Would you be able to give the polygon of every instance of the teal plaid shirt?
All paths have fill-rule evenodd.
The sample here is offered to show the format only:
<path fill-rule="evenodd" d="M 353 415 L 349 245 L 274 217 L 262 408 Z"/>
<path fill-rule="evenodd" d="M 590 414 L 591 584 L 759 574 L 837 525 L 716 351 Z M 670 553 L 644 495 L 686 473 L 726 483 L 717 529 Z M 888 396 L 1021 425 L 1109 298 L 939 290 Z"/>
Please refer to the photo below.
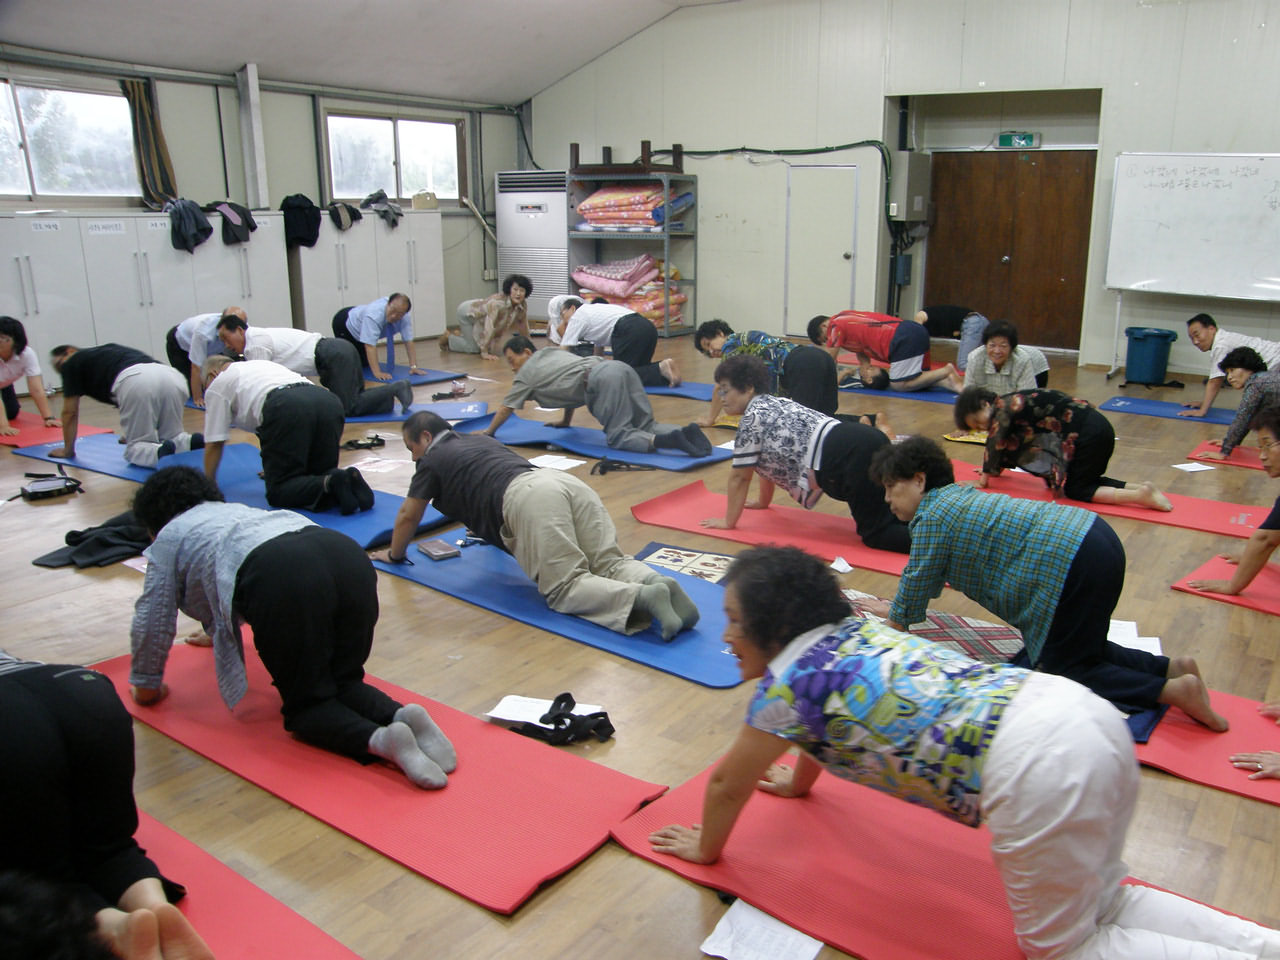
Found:
<path fill-rule="evenodd" d="M 1038 663 L 1068 572 L 1083 539 L 1096 518 L 1094 514 L 1078 508 L 984 492 L 967 485 L 952 484 L 925 492 L 910 526 L 912 550 L 889 616 L 893 622 L 905 625 L 923 621 L 929 600 L 938 596 L 947 583 L 1021 631 L 1032 664 Z"/>
<path fill-rule="evenodd" d="M 759 357 L 765 365 L 770 377 L 770 393 L 778 394 L 778 382 L 781 375 L 784 362 L 791 351 L 797 346 L 795 342 L 766 334 L 760 331 L 753 330 L 729 335 L 722 344 L 722 357 L 728 357 L 739 353 Z"/>

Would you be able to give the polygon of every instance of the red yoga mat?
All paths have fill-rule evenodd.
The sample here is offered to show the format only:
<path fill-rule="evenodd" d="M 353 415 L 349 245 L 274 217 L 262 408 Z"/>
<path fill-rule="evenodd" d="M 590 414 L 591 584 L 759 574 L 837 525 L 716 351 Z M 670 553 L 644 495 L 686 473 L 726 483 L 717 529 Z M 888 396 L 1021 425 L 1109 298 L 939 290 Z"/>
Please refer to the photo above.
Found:
<path fill-rule="evenodd" d="M 0 444 L 19 448 L 58 442 L 63 439 L 62 427 L 46 427 L 42 418 L 21 410 L 18 415 L 9 422 L 21 431 L 16 435 L 0 435 Z M 112 432 L 109 428 L 80 425 L 77 430 L 77 437 L 81 437 Z"/>
<path fill-rule="evenodd" d="M 1172 585 L 1173 589 L 1219 601 L 1275 615 L 1280 615 L 1280 567 L 1268 563 L 1240 595 L 1228 595 L 1198 590 L 1189 586 L 1189 581 L 1206 579 L 1231 580 L 1237 567 L 1216 556 L 1195 571 Z"/>
<path fill-rule="evenodd" d="M 725 516 L 727 503 L 726 496 L 709 491 L 704 482 L 699 480 L 665 494 L 632 506 L 632 513 L 640 522 L 753 545 L 770 543 L 798 547 L 829 561 L 840 555 L 855 567 L 900 576 L 907 562 L 907 555 L 868 548 L 858 538 L 852 518 L 773 504 L 768 510 L 744 510 L 736 528 L 731 530 L 705 528 L 699 525 L 703 518 Z"/>
<path fill-rule="evenodd" d="M 184 884 L 189 892 L 178 905 L 217 957 L 244 960 L 276 960 L 283 957 L 304 957 L 308 960 L 358 960 L 358 955 L 292 910 L 200 848 L 146 814 L 139 812 L 139 828 L 134 837 L 166 875 Z"/>
<path fill-rule="evenodd" d="M 1057 502 L 1086 509 L 1104 516 L 1119 516 L 1147 522 L 1244 538 L 1248 538 L 1270 512 L 1270 507 L 1230 503 L 1166 493 L 1174 508 L 1170 513 L 1142 507 L 1085 502 L 1057 498 Z M 999 476 L 990 478 L 988 491 L 1039 501 L 1055 500 L 1041 478 L 1022 472 L 1005 471 Z M 979 471 L 974 465 L 961 461 L 953 461 L 958 482 L 968 482 L 976 478 Z"/>
<path fill-rule="evenodd" d="M 1259 470 L 1263 469 L 1258 448 L 1239 446 L 1234 448 L 1225 460 L 1205 457 L 1204 453 L 1219 452 L 1219 445 L 1211 441 L 1203 441 L 1188 455 L 1189 459 L 1217 465 L 1245 467 Z"/>
<path fill-rule="evenodd" d="M 422 702 L 457 749 L 460 763 L 444 789 L 433 791 L 418 790 L 398 770 L 384 764 L 365 765 L 295 740 L 283 729 L 279 698 L 250 643 L 245 644 L 250 691 L 232 713 L 218 695 L 211 650 L 178 643 L 172 651 L 165 675 L 171 694 L 156 707 L 136 706 L 128 692 L 129 656 L 118 657 L 93 667 L 112 679 L 131 713 L 142 722 L 418 873 L 493 911 L 510 914 L 543 883 L 581 862 L 607 839 L 610 827 L 665 789 L 492 725 L 373 677 L 367 680 L 401 702 Z"/>
<path fill-rule="evenodd" d="M 1231 726 L 1226 733 L 1215 733 L 1192 720 L 1177 708 L 1170 708 L 1160 723 L 1156 725 L 1147 743 L 1136 745 L 1137 757 L 1142 764 L 1167 772 L 1182 779 L 1274 804 L 1280 804 L 1280 779 L 1249 780 L 1249 771 L 1235 769 L 1227 759 L 1235 753 L 1250 753 L 1262 750 L 1280 750 L 1280 725 L 1258 713 L 1259 702 L 1216 691 L 1210 691 L 1211 701 L 1215 710 L 1227 718 Z"/>
<path fill-rule="evenodd" d="M 698 883 L 734 894 L 786 923 L 849 954 L 871 960 L 1016 960 L 1021 957 L 1003 887 L 989 852 L 990 834 L 985 828 L 969 828 L 888 795 L 823 774 L 805 799 L 784 799 L 757 792 L 743 810 L 719 862 L 703 866 L 651 851 L 648 834 L 666 825 L 699 823 L 708 770 L 636 813 L 613 830 L 613 837 L 628 850 Z"/>

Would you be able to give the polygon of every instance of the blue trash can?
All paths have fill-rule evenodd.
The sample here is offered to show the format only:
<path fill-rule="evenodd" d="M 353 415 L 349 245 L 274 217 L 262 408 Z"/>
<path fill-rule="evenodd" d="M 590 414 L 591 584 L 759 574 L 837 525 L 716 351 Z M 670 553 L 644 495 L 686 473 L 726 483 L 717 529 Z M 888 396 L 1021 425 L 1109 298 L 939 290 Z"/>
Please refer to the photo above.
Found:
<path fill-rule="evenodd" d="M 1132 383 L 1161 385 L 1165 382 L 1168 359 L 1172 342 L 1177 339 L 1177 333 L 1162 328 L 1144 327 L 1127 327 L 1125 333 L 1127 338 L 1126 369 L 1126 381 Z"/>

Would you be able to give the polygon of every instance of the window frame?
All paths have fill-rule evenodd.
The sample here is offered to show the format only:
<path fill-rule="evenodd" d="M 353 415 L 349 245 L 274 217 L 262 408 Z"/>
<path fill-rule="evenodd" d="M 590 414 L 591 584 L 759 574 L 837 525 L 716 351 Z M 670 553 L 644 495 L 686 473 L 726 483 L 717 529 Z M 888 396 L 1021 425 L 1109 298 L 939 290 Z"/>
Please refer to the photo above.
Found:
<path fill-rule="evenodd" d="M 91 78 L 66 79 L 51 76 L 22 74 L 0 70 L 0 84 L 5 88 L 0 93 L 10 104 L 15 118 L 23 169 L 26 175 L 28 188 L 27 192 L 11 193 L 0 191 L 0 202 L 10 203 L 23 202 L 32 204 L 47 203 L 63 204 L 72 203 L 79 207 L 114 207 L 127 206 L 146 207 L 137 168 L 136 148 L 131 135 L 129 144 L 138 194 L 59 194 L 41 193 L 36 190 L 36 180 L 26 126 L 18 98 L 18 86 L 59 92 L 118 97 L 127 104 L 127 100 L 120 88 L 118 79 L 106 79 L 101 83 L 94 83 Z"/>
<path fill-rule="evenodd" d="M 322 188 L 328 202 L 338 199 L 334 189 L 329 130 L 329 117 L 387 120 L 393 123 L 393 163 L 395 174 L 395 197 L 388 191 L 389 199 L 402 205 L 411 203 L 413 197 L 401 195 L 403 191 L 399 121 L 436 123 L 453 127 L 455 132 L 458 198 L 437 198 L 442 206 L 462 208 L 462 198 L 469 196 L 467 158 L 466 117 L 461 115 L 444 115 L 436 111 L 405 108 L 380 108 L 367 104 L 357 104 L 350 101 L 340 102 L 321 103 L 319 114 L 319 154 L 322 166 Z M 362 198 L 347 198 L 358 203 Z"/>

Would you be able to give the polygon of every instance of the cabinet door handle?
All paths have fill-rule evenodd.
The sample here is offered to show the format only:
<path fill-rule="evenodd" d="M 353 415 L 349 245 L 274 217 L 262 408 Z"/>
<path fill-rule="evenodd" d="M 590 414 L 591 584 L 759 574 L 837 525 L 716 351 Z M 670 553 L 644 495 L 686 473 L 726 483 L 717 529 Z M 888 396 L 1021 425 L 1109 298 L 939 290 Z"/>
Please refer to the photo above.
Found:
<path fill-rule="evenodd" d="M 144 251 L 142 254 L 144 271 L 147 283 L 147 297 L 149 305 L 154 306 L 154 292 L 152 278 L 150 272 L 148 252 Z"/>
<path fill-rule="evenodd" d="M 145 307 L 145 297 L 142 277 L 140 253 L 134 252 L 132 255 L 135 261 L 135 278 L 137 282 L 139 301 L 139 307 Z"/>
<path fill-rule="evenodd" d="M 242 257 L 243 273 L 243 295 L 252 298 L 251 271 L 247 250 L 241 248 L 240 252 Z"/>
<path fill-rule="evenodd" d="M 407 259 L 407 276 L 409 284 L 413 284 L 414 280 L 413 274 L 414 268 L 412 244 L 412 240 L 406 240 L 405 244 Z"/>
<path fill-rule="evenodd" d="M 343 290 L 349 289 L 349 267 L 345 242 L 342 245 L 342 266 Z"/>
<path fill-rule="evenodd" d="M 29 255 L 23 255 L 26 263 L 28 277 L 31 286 L 32 300 L 34 307 L 34 314 L 38 315 L 40 312 L 38 297 L 38 291 L 31 263 L 31 259 Z"/>
<path fill-rule="evenodd" d="M 15 265 L 17 269 L 23 307 L 23 316 L 30 316 L 30 309 L 27 298 L 25 278 L 22 269 L 21 256 L 14 256 Z"/>
<path fill-rule="evenodd" d="M 413 270 L 412 281 L 416 286 L 419 281 L 419 277 L 417 269 L 417 258 L 416 239 L 409 241 L 412 243 L 413 251 Z"/>
<path fill-rule="evenodd" d="M 335 270 L 336 288 L 340 293 L 342 289 L 341 272 L 341 245 L 336 243 L 334 247 L 335 259 Z"/>

